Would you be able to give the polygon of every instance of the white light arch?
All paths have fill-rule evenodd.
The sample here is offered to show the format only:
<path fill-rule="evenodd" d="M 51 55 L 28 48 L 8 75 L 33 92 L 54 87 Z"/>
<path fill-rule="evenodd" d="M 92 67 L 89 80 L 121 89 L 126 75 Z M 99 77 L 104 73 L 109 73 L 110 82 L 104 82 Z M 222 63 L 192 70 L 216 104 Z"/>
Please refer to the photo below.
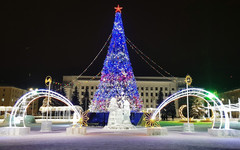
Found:
<path fill-rule="evenodd" d="M 15 126 L 16 128 L 16 123 L 15 118 L 21 118 L 19 119 L 23 121 L 24 128 L 25 126 L 24 118 L 28 107 L 33 101 L 34 101 L 41 97 L 47 97 L 49 94 L 49 97 L 56 99 L 64 103 L 72 109 L 76 115 L 76 119 L 79 120 L 81 117 L 79 110 L 77 110 L 71 102 L 65 97 L 60 94 L 50 90 L 40 89 L 38 90 L 31 91 L 22 96 L 16 103 L 13 108 L 11 112 L 9 123 L 9 127 Z"/>
<path fill-rule="evenodd" d="M 220 124 L 219 128 L 221 129 L 222 128 L 223 118 L 225 118 L 225 129 L 229 129 L 230 128 L 229 123 L 229 119 L 227 111 L 221 100 L 218 98 L 213 94 L 205 90 L 197 88 L 190 88 L 186 89 L 179 91 L 178 92 L 173 94 L 166 99 L 161 103 L 153 114 L 152 117 L 152 119 L 155 119 L 156 116 L 161 110 L 162 109 L 171 102 L 179 99 L 180 98 L 188 96 L 193 96 L 203 98 L 206 102 L 212 106 L 211 108 L 214 109 L 215 107 L 215 110 L 213 112 L 215 113 L 214 116 L 216 116 L 216 113 L 215 111 L 219 111 L 221 119 L 220 120 Z M 214 126 L 215 122 L 213 122 L 213 124 L 212 129 Z M 213 104 L 210 103 L 212 102 Z"/>

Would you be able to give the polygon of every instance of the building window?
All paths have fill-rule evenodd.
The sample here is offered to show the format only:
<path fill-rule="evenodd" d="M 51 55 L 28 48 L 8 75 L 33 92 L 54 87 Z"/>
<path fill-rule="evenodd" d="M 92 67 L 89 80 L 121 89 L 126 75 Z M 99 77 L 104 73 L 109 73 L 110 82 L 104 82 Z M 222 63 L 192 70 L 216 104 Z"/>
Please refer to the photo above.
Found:
<path fill-rule="evenodd" d="M 137 90 L 139 90 L 139 87 L 137 87 Z"/>
<path fill-rule="evenodd" d="M 153 108 L 153 105 L 151 105 L 151 108 Z"/>
<path fill-rule="evenodd" d="M 141 96 L 143 96 L 143 93 L 141 93 Z"/>
<path fill-rule="evenodd" d="M 82 95 L 84 95 L 84 92 L 82 92 Z"/>
<path fill-rule="evenodd" d="M 82 86 L 81 89 L 84 89 L 84 86 Z"/>
<path fill-rule="evenodd" d="M 5 95 L 6 94 L 3 94 L 3 98 Z"/>
<path fill-rule="evenodd" d="M 2 98 L 2 101 L 4 101 L 4 98 Z"/>
<path fill-rule="evenodd" d="M 93 95 L 93 92 L 91 92 L 91 95 Z"/>
<path fill-rule="evenodd" d="M 165 91 L 169 90 L 167 89 L 169 88 L 165 87 Z"/>
<path fill-rule="evenodd" d="M 153 90 L 153 87 L 149 88 L 152 90 Z"/>
<path fill-rule="evenodd" d="M 151 96 L 153 96 L 153 93 L 151 93 Z"/>
<path fill-rule="evenodd" d="M 146 103 L 148 103 L 148 99 L 146 99 Z"/>
<path fill-rule="evenodd" d="M 3 89 L 3 92 L 5 92 L 5 89 Z"/>
<path fill-rule="evenodd" d="M 161 86 L 160 88 L 161 92 L 163 89 Z"/>
<path fill-rule="evenodd" d="M 158 96 L 158 93 L 155 93 L 155 96 Z"/>
<path fill-rule="evenodd" d="M 148 108 L 148 105 L 146 105 L 146 108 Z"/>
<path fill-rule="evenodd" d="M 89 89 L 89 86 L 86 86 L 86 89 Z"/>
<path fill-rule="evenodd" d="M 13 98 L 12 101 L 13 103 Z"/>
<path fill-rule="evenodd" d="M 148 90 L 148 87 L 146 87 L 145 90 Z"/>
<path fill-rule="evenodd" d="M 97 85 L 96 88 L 97 89 L 98 89 Z"/>
<path fill-rule="evenodd" d="M 151 100 L 151 104 L 153 102 L 152 98 Z"/>
<path fill-rule="evenodd" d="M 172 92 L 173 91 L 176 89 L 172 88 Z"/>
<path fill-rule="evenodd" d="M 148 96 L 148 93 L 146 93 L 146 96 Z"/>
<path fill-rule="evenodd" d="M 158 87 L 155 87 L 155 90 L 158 91 Z"/>
<path fill-rule="evenodd" d="M 141 90 L 144 90 L 143 86 L 142 88 L 141 86 Z"/>
<path fill-rule="evenodd" d="M 93 86 L 91 86 L 91 89 L 93 89 Z"/>
<path fill-rule="evenodd" d="M 168 95 L 166 92 L 165 94 L 166 98 Z"/>

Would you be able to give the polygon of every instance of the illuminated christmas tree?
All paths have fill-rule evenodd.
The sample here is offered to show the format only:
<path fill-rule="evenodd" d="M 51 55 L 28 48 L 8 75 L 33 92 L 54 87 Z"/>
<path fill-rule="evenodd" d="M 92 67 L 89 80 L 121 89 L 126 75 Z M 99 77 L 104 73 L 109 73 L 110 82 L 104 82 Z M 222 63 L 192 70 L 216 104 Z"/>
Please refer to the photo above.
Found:
<path fill-rule="evenodd" d="M 130 106 L 132 111 L 137 111 L 141 110 L 142 105 L 140 100 L 136 82 L 131 65 L 127 48 L 124 30 L 121 15 L 121 9 L 123 8 L 119 7 L 115 7 L 116 11 L 115 15 L 115 19 L 110 44 L 107 55 L 105 59 L 103 69 L 102 68 L 100 83 L 92 101 L 90 108 L 91 112 L 106 112 L 109 104 L 110 99 L 113 97 L 117 98 L 119 101 L 122 96 L 126 96 L 130 102 Z"/>

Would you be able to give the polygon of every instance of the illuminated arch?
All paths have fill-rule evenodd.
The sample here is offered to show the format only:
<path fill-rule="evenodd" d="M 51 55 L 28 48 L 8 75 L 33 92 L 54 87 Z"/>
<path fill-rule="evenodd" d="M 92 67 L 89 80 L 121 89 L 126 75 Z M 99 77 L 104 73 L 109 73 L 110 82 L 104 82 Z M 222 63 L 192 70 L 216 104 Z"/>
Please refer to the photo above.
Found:
<path fill-rule="evenodd" d="M 28 107 L 31 103 L 41 97 L 47 97 L 49 94 L 49 97 L 56 99 L 64 103 L 68 106 L 69 106 L 71 110 L 73 110 L 76 115 L 76 119 L 78 120 L 81 118 L 80 111 L 76 109 L 72 103 L 65 97 L 60 94 L 50 90 L 40 89 L 41 90 L 37 90 L 31 91 L 22 96 L 16 103 L 13 107 L 13 108 L 11 112 L 9 124 L 9 127 L 15 126 L 16 128 L 16 123 L 15 118 L 20 118 L 23 122 L 24 127 L 25 125 L 24 118 Z"/>
<path fill-rule="evenodd" d="M 215 109 L 212 111 L 214 112 L 214 116 L 216 116 L 216 111 L 219 111 L 221 119 L 220 120 L 220 124 L 219 128 L 221 129 L 222 128 L 223 118 L 225 118 L 225 129 L 229 129 L 229 119 L 227 111 L 221 100 L 218 98 L 213 94 L 205 90 L 197 88 L 189 88 L 187 89 L 186 89 L 179 91 L 178 92 L 173 94 L 166 99 L 161 103 L 153 114 L 152 117 L 152 119 L 155 119 L 156 115 L 167 105 L 173 101 L 177 100 L 180 98 L 188 96 L 192 96 L 199 97 L 205 100 L 208 104 L 212 106 L 211 109 Z M 215 123 L 215 119 L 214 119 L 212 128 L 213 128 Z"/>

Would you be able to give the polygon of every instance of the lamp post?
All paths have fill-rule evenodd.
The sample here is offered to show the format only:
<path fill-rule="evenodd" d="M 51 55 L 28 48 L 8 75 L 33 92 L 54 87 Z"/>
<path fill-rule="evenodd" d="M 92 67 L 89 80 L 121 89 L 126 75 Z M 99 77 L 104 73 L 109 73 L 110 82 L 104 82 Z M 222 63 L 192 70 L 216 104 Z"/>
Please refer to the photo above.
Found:
<path fill-rule="evenodd" d="M 50 90 L 52 79 L 52 77 L 51 76 L 47 76 L 45 79 L 45 83 L 47 87 L 48 85 L 48 94 L 47 107 L 47 111 L 46 118 L 48 122 L 48 112 L 49 104 Z"/>
<path fill-rule="evenodd" d="M 187 75 L 185 79 L 187 92 L 187 121 L 189 125 L 189 104 L 188 91 L 188 86 L 190 86 L 192 82 L 192 77 L 191 79 L 190 75 Z"/>

